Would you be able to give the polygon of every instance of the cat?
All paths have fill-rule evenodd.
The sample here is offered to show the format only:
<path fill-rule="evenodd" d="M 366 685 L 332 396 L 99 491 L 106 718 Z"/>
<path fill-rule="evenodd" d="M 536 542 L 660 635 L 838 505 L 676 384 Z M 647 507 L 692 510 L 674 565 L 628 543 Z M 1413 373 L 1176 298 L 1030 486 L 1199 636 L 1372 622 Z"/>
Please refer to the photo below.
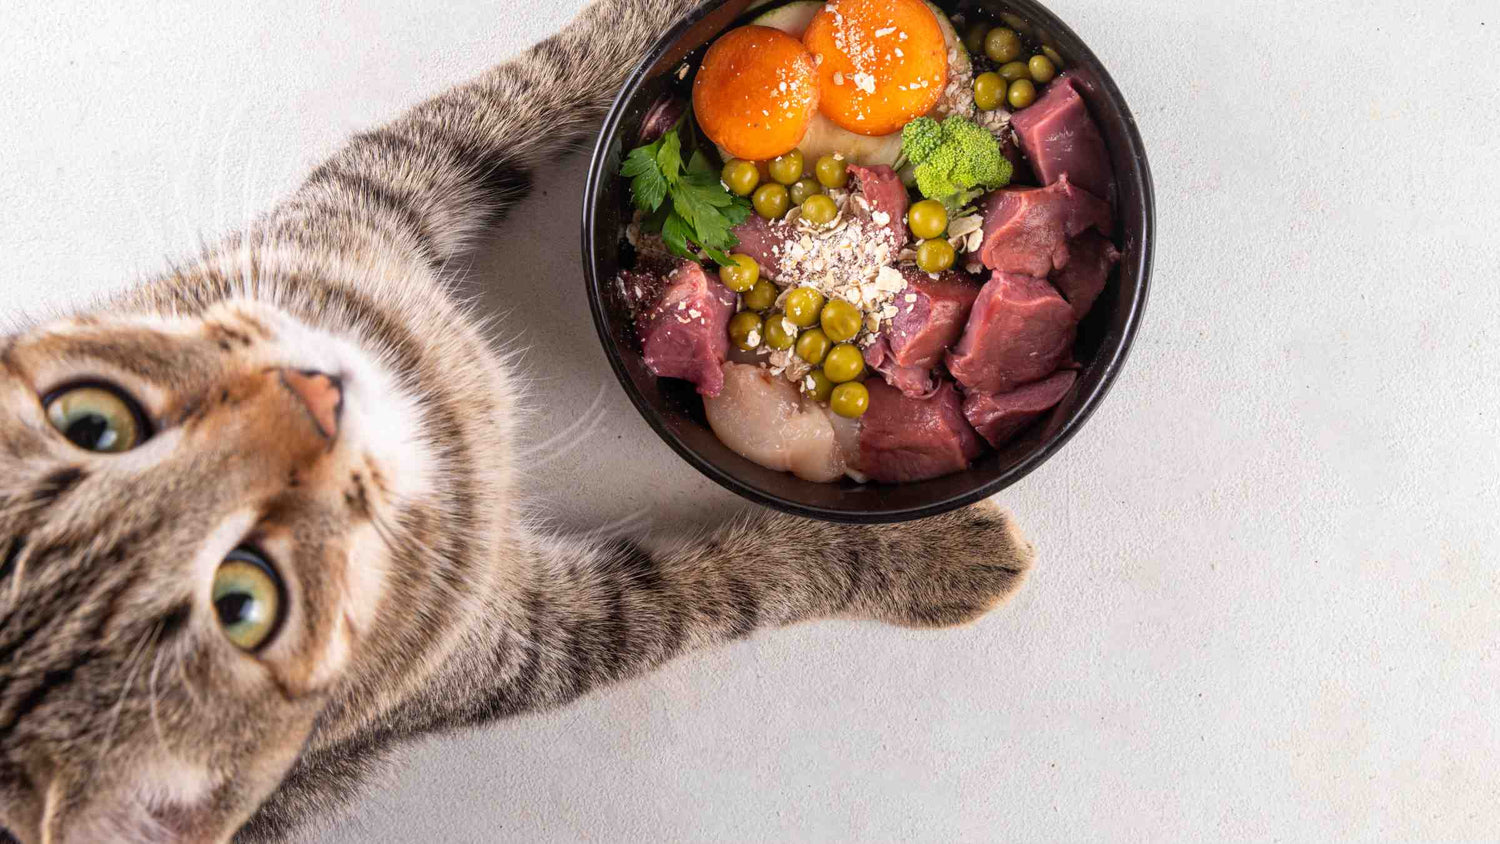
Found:
<path fill-rule="evenodd" d="M 602 0 L 527 53 L 352 140 L 275 210 L 188 261 L 71 317 L 24 327 L 0 341 L 0 825 L 22 842 L 281 840 L 305 823 L 330 818 L 401 742 L 561 704 L 698 648 L 809 619 L 853 618 L 932 628 L 969 622 L 1015 593 L 1035 555 L 1008 515 L 989 502 L 905 525 L 848 526 L 766 514 L 666 543 L 551 537 L 528 526 L 513 487 L 517 385 L 477 317 L 455 298 L 443 268 L 527 193 L 531 169 L 587 138 L 646 47 L 698 0 Z"/>

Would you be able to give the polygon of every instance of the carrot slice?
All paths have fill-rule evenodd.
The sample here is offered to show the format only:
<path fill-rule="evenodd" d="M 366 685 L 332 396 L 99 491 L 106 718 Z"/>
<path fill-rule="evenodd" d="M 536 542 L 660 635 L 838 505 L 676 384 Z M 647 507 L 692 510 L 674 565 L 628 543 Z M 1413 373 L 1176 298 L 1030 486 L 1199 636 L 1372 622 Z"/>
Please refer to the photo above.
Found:
<path fill-rule="evenodd" d="M 750 160 L 767 160 L 796 148 L 817 109 L 820 96 L 817 73 L 812 57 L 798 40 L 781 31 L 763 26 L 744 26 L 725 33 L 708 49 L 693 85 L 693 107 L 698 124 L 713 141 L 737 157 Z"/>
<path fill-rule="evenodd" d="M 942 29 L 930 8 L 921 0 L 831 0 L 813 18 L 802 39 L 815 58 L 822 85 L 820 110 L 836 124 L 854 133 L 876 136 L 895 132 L 912 119 L 930 111 L 938 102 L 947 80 L 948 56 Z"/>

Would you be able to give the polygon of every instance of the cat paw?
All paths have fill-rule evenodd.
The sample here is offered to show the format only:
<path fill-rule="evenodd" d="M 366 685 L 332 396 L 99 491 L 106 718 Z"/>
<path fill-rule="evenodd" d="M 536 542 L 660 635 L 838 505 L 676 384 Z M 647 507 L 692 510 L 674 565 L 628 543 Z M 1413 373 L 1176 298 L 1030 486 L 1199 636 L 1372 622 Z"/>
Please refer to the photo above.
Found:
<path fill-rule="evenodd" d="M 883 600 L 876 600 L 875 615 L 890 623 L 919 628 L 947 627 L 971 622 L 1007 600 L 1019 590 L 1036 554 L 1019 530 L 1010 514 L 990 500 L 939 516 L 897 527 L 905 535 L 886 561 L 885 577 L 890 586 Z"/>

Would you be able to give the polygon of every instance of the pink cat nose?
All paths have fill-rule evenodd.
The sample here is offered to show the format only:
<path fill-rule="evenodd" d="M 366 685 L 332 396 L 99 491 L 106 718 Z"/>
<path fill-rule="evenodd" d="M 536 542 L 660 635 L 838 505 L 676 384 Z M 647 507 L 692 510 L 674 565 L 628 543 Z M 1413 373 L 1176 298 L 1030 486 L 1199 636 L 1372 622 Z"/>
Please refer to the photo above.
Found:
<path fill-rule="evenodd" d="M 298 398 L 323 435 L 331 441 L 337 437 L 343 402 L 341 379 L 320 372 L 305 370 L 281 369 L 280 374 L 281 380 L 290 392 Z"/>

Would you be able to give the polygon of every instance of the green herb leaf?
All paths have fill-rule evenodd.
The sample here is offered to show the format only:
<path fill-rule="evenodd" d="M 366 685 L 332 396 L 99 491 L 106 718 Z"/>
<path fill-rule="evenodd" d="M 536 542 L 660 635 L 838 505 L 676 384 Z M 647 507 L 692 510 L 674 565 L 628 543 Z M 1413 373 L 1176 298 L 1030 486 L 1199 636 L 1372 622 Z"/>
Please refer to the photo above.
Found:
<path fill-rule="evenodd" d="M 704 252 L 718 264 L 722 266 L 730 263 L 730 259 L 726 252 L 707 246 L 703 247 Z"/>
<path fill-rule="evenodd" d="M 630 179 L 658 169 L 656 158 L 661 141 L 657 141 L 632 150 L 627 156 L 621 167 L 621 175 Z"/>
<path fill-rule="evenodd" d="M 662 203 L 669 187 L 657 165 L 655 143 L 631 151 L 621 168 L 621 174 L 631 178 L 632 199 L 637 208 L 649 212 L 655 211 Z"/>
<path fill-rule="evenodd" d="M 694 151 L 688 162 L 687 169 L 689 173 L 702 173 L 712 175 L 717 175 L 708 159 L 700 149 Z"/>
<path fill-rule="evenodd" d="M 745 221 L 752 212 L 752 206 L 750 202 L 743 198 L 736 197 L 734 202 L 721 210 L 721 214 L 727 218 L 732 226 L 736 226 Z"/>
<path fill-rule="evenodd" d="M 683 163 L 681 156 L 681 141 L 677 131 L 673 130 L 666 133 L 661 140 L 661 146 L 656 155 L 656 163 L 665 179 L 670 184 L 676 184 L 682 169 Z"/>
<path fill-rule="evenodd" d="M 669 250 L 683 258 L 692 259 L 696 257 L 689 248 L 689 240 L 692 234 L 691 226 L 675 211 L 667 216 L 662 229 L 662 238 Z"/>
<path fill-rule="evenodd" d="M 655 211 L 644 216 L 639 223 L 641 231 L 648 234 L 659 234 L 662 230 L 666 218 L 670 212 L 670 206 L 664 204 Z"/>
<path fill-rule="evenodd" d="M 731 229 L 746 219 L 751 212 L 750 202 L 729 193 L 720 182 L 719 175 L 703 152 L 695 148 L 684 171 L 681 138 L 675 127 L 658 141 L 631 151 L 622 165 L 621 174 L 631 179 L 632 198 L 635 205 L 648 214 L 639 222 L 643 232 L 660 234 L 670 252 L 695 261 L 700 250 L 722 264 L 729 260 L 725 251 L 739 244 Z"/>

